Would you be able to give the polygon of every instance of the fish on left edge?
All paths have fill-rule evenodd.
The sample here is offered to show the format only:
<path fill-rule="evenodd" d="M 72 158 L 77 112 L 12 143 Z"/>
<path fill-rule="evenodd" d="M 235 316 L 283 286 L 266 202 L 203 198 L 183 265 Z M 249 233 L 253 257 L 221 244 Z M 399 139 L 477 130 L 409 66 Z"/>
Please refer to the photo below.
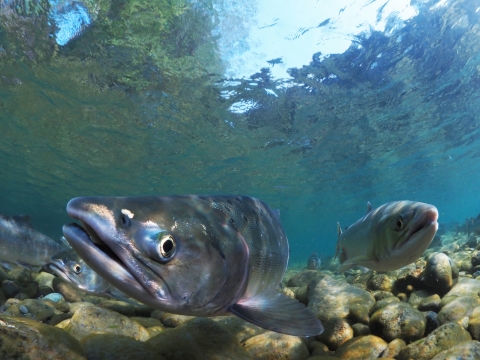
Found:
<path fill-rule="evenodd" d="M 0 215 L 0 263 L 18 264 L 32 268 L 38 269 L 49 263 L 51 256 L 69 248 L 68 244 L 56 241 L 32 228 L 29 215 L 17 215 L 9 217 Z"/>
<path fill-rule="evenodd" d="M 323 330 L 322 324 L 308 308 L 276 290 L 285 272 L 288 259 L 288 243 L 277 214 L 260 200 L 245 196 L 190 196 L 140 197 L 83 197 L 71 199 L 67 206 L 67 214 L 81 222 L 83 226 L 74 223 L 63 226 L 64 236 L 73 248 L 93 270 L 121 291 L 141 302 L 158 309 L 178 314 L 198 316 L 235 315 L 258 326 L 281 333 L 298 336 L 312 336 L 320 334 Z"/>

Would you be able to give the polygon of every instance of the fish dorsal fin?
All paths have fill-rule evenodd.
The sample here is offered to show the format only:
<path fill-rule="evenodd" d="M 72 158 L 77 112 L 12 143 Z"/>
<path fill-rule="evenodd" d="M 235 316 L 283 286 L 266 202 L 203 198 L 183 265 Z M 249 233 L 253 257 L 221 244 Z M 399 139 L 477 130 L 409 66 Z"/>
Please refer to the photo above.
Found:
<path fill-rule="evenodd" d="M 25 215 L 21 214 L 19 215 L 13 215 L 11 218 L 12 220 L 21 225 L 27 226 L 32 228 L 31 219 L 32 218 L 28 215 Z"/>
<path fill-rule="evenodd" d="M 263 293 L 245 301 L 233 305 L 227 310 L 235 315 L 251 323 L 266 329 L 289 335 L 305 337 L 318 335 L 323 332 L 323 327 L 321 323 L 311 311 L 298 301 L 289 297 L 275 290 L 268 291 L 270 292 Z"/>
<path fill-rule="evenodd" d="M 367 210 L 366 214 L 368 214 L 373 209 L 371 204 L 368 200 L 367 203 Z"/>
<path fill-rule="evenodd" d="M 71 249 L 71 246 L 65 238 L 66 237 L 62 236 L 60 238 L 60 242 L 65 245 L 69 248 Z"/>

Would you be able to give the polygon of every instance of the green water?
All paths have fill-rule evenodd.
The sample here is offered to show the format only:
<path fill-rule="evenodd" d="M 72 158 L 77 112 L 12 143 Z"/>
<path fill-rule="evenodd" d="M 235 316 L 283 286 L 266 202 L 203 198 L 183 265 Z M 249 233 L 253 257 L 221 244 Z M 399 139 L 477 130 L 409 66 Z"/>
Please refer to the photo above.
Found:
<path fill-rule="evenodd" d="M 290 71 L 289 87 L 278 88 L 284 81 L 271 78 L 272 63 L 232 85 L 225 85 L 225 64 L 221 58 L 214 29 L 224 2 L 141 1 L 137 0 L 85 2 L 94 23 L 63 47 L 55 43 L 47 17 L 48 3 L 34 2 L 39 10 L 1 3 L 0 42 L 0 214 L 29 213 L 36 228 L 57 239 L 63 224 L 70 221 L 63 209 L 70 198 L 83 195 L 161 195 L 202 193 L 207 194 L 234 193 L 258 197 L 281 211 L 282 222 L 290 241 L 292 261 L 305 261 L 313 250 L 326 255 L 333 254 L 336 240 L 336 220 L 347 226 L 364 214 L 367 200 L 375 206 L 388 201 L 406 199 L 433 203 L 440 211 L 440 223 L 461 221 L 480 212 L 478 201 L 480 140 L 479 135 L 480 41 L 479 13 L 473 1 L 458 1 L 430 12 L 428 3 L 394 35 L 375 32 L 368 38 L 360 37 L 345 54 L 332 55 L 321 62 L 314 60 Z M 238 115 L 227 109 L 241 99 L 256 102 L 258 107 Z M 235 92 L 227 99 L 222 91 Z M 275 90 L 276 98 L 264 89 Z"/>

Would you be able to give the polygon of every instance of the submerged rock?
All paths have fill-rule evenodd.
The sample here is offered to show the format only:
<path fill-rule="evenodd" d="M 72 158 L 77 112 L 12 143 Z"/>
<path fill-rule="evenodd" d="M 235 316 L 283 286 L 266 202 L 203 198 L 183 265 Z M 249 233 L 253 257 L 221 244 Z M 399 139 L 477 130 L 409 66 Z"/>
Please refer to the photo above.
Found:
<path fill-rule="evenodd" d="M 293 276 L 288 280 L 287 285 L 289 287 L 300 287 L 306 285 L 315 277 L 320 275 L 321 277 L 320 273 L 315 270 L 305 270 Z"/>
<path fill-rule="evenodd" d="M 341 345 L 348 340 L 352 338 L 354 334 L 351 326 L 344 319 L 338 318 L 331 318 L 323 323 L 324 329 L 323 333 L 315 337 L 319 340 L 319 341 L 327 345 L 330 350 L 335 350 Z"/>
<path fill-rule="evenodd" d="M 242 342 L 252 337 L 263 333 L 268 330 L 261 328 L 242 319 L 236 316 L 223 316 L 214 318 L 217 323 L 225 328 L 228 332 L 232 334 L 241 342 Z"/>
<path fill-rule="evenodd" d="M 247 350 L 253 359 L 261 359 L 265 360 L 276 359 L 303 360 L 307 359 L 309 355 L 308 349 L 305 343 L 301 338 L 293 336 L 276 333 L 271 331 L 268 331 L 264 333 L 250 338 L 243 342 L 244 349 Z"/>
<path fill-rule="evenodd" d="M 455 321 L 465 316 L 469 317 L 478 314 L 480 315 L 480 298 L 477 296 L 461 296 L 456 298 L 444 305 L 438 314 L 437 318 L 440 324 L 443 324 L 451 321 Z"/>
<path fill-rule="evenodd" d="M 426 325 L 426 320 L 424 315 L 419 311 L 408 304 L 403 302 L 394 302 L 377 311 L 370 317 L 370 328 L 373 334 L 379 336 L 387 341 L 391 341 L 398 338 L 408 342 L 416 340 L 422 337 L 424 333 Z"/>
<path fill-rule="evenodd" d="M 148 360 L 165 360 L 165 358 L 157 353 L 154 349 L 147 345 L 143 342 L 135 340 L 128 336 L 123 335 L 105 334 L 90 334 L 83 338 L 80 343 L 87 358 L 87 359 L 116 360 L 129 360 L 133 359 Z"/>
<path fill-rule="evenodd" d="M 476 359 L 480 359 L 480 341 L 469 341 L 458 344 L 454 346 L 449 349 L 443 351 L 431 359 L 434 360 L 443 360 L 460 359 L 464 360 L 469 359 L 475 360 Z"/>
<path fill-rule="evenodd" d="M 451 322 L 441 326 L 435 330 L 425 338 L 412 343 L 400 351 L 396 358 L 398 360 L 408 360 L 412 359 L 419 360 L 428 360 L 444 350 L 462 342 L 468 341 L 472 340 L 470 335 L 459 323 Z"/>
<path fill-rule="evenodd" d="M 343 359 L 360 359 L 364 360 L 373 359 L 377 359 L 382 352 L 387 348 L 387 343 L 381 338 L 373 335 L 369 335 L 351 339 L 346 342 L 339 347 L 335 352 L 335 357 Z"/>
<path fill-rule="evenodd" d="M 349 284 L 340 280 L 336 280 L 329 276 L 325 276 L 321 279 L 315 278 L 308 285 L 308 306 L 320 320 L 325 321 L 332 318 L 346 318 L 350 313 L 350 309 L 355 306 L 363 308 L 364 313 L 368 314 L 368 312 L 375 302 L 375 300 L 369 292 Z"/>
<path fill-rule="evenodd" d="M 178 359 L 233 360 L 252 359 L 249 353 L 242 347 L 237 339 L 214 321 L 207 318 L 195 318 L 173 329 L 163 332 L 147 341 L 146 344 L 151 347 L 159 354 L 163 356 L 167 359 Z"/>
<path fill-rule="evenodd" d="M 92 333 L 103 333 L 123 335 L 129 336 L 137 340 L 145 341 L 149 338 L 149 334 L 147 330 L 137 322 L 132 320 L 125 316 L 110 310 L 94 306 L 86 306 L 78 309 L 64 328 L 67 331 L 73 336 L 80 340 L 84 337 Z"/>
<path fill-rule="evenodd" d="M 441 295 L 445 294 L 451 289 L 454 284 L 454 280 L 458 277 L 458 271 L 456 266 L 450 258 L 445 253 L 433 253 L 428 258 L 424 274 L 424 282 L 429 289 Z"/>
<path fill-rule="evenodd" d="M 87 360 L 79 343 L 73 336 L 62 330 L 30 319 L 18 318 L 13 318 L 1 315 L 0 318 L 0 359 L 24 359 L 47 360 L 59 359 L 80 360 Z"/>

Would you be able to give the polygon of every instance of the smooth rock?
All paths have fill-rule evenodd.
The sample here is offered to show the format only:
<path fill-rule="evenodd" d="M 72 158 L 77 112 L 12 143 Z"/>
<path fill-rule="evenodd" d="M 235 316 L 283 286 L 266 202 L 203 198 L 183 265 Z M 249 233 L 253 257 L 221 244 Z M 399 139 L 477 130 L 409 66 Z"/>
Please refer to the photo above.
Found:
<path fill-rule="evenodd" d="M 299 287 L 307 285 L 311 280 L 317 276 L 322 277 L 321 273 L 315 270 L 305 270 L 293 276 L 288 280 L 287 285 L 289 287 Z"/>
<path fill-rule="evenodd" d="M 455 321 L 465 316 L 469 317 L 473 315 L 474 310 L 480 305 L 480 298 L 477 296 L 460 296 L 447 304 L 443 306 L 439 313 L 438 312 L 437 318 L 440 324 L 444 324 L 451 321 Z M 479 312 L 480 308 L 476 311 Z"/>
<path fill-rule="evenodd" d="M 395 282 L 395 279 L 391 277 L 386 274 L 375 274 L 375 275 L 371 277 L 369 281 L 367 283 L 367 288 L 371 290 L 374 290 L 391 292 Z"/>
<path fill-rule="evenodd" d="M 244 349 L 236 338 L 213 320 L 206 318 L 195 318 L 173 329 L 167 330 L 148 340 L 145 344 L 155 349 L 156 353 L 163 356 L 167 359 L 192 359 L 213 360 L 233 360 L 252 359 L 249 353 Z"/>
<path fill-rule="evenodd" d="M 102 333 L 124 335 L 129 336 L 137 340 L 144 341 L 149 338 L 149 334 L 147 330 L 137 322 L 132 320 L 125 316 L 110 310 L 94 306 L 84 306 L 75 311 L 69 323 L 64 329 L 70 333 L 71 335 L 80 340 L 85 336 L 93 332 Z"/>
<path fill-rule="evenodd" d="M 480 314 L 476 312 L 475 316 L 471 316 L 469 319 L 468 326 L 468 331 L 471 335 L 473 340 L 480 340 Z"/>
<path fill-rule="evenodd" d="M 117 300 L 105 300 L 100 303 L 99 306 L 119 313 L 126 316 L 134 316 L 135 314 L 135 306 L 126 302 Z"/>
<path fill-rule="evenodd" d="M 419 360 L 429 360 L 436 355 L 446 349 L 448 349 L 459 343 L 472 340 L 470 334 L 460 325 L 454 322 L 450 322 L 439 327 L 426 337 L 410 344 L 400 351 L 396 358 L 398 360 L 408 360 L 412 359 Z"/>
<path fill-rule="evenodd" d="M 450 257 L 455 264 L 458 269 L 458 271 L 464 271 L 470 274 L 473 268 L 472 263 L 472 257 L 470 251 L 460 251 L 450 255 Z"/>
<path fill-rule="evenodd" d="M 387 347 L 383 353 L 382 354 L 381 358 L 396 358 L 396 357 L 401 350 L 406 347 L 406 344 L 404 340 L 400 339 L 395 339 L 388 343 Z"/>
<path fill-rule="evenodd" d="M 435 294 L 433 294 L 422 299 L 420 303 L 418 305 L 418 310 L 423 311 L 429 311 L 438 312 L 440 309 L 441 299 L 439 295 Z"/>
<path fill-rule="evenodd" d="M 11 280 L 7 279 L 3 280 L 1 284 L 1 288 L 3 292 L 7 298 L 12 298 L 18 293 L 22 290 L 22 287 L 18 284 Z"/>
<path fill-rule="evenodd" d="M 44 295 L 44 299 L 49 299 L 56 303 L 62 300 L 65 301 L 64 297 L 59 293 L 51 293 L 45 296 Z"/>
<path fill-rule="evenodd" d="M 361 306 L 366 314 L 375 303 L 373 296 L 367 291 L 358 288 L 340 280 L 336 280 L 329 276 L 325 276 L 321 279 L 315 277 L 308 285 L 308 306 L 320 320 L 325 321 L 331 318 L 346 318 L 350 313 L 350 309 L 354 306 Z"/>
<path fill-rule="evenodd" d="M 157 353 L 154 349 L 147 345 L 143 342 L 135 340 L 128 336 L 123 335 L 105 334 L 91 334 L 84 337 L 80 342 L 81 345 L 85 354 L 88 359 L 109 360 L 130 360 L 134 359 L 145 360 L 165 360 L 165 358 Z"/>
<path fill-rule="evenodd" d="M 21 291 L 21 292 L 26 294 L 28 297 L 29 298 L 36 298 L 39 294 L 39 288 L 38 283 L 33 281 L 29 281 L 26 285 Z"/>
<path fill-rule="evenodd" d="M 455 275 L 458 271 L 453 261 L 445 253 L 433 253 L 428 257 L 424 275 L 424 282 L 426 286 L 434 292 L 442 295 L 447 293 L 451 289 L 454 284 Z"/>
<path fill-rule="evenodd" d="M 382 352 L 387 348 L 387 343 L 382 339 L 376 336 L 372 335 L 357 337 L 349 340 L 340 346 L 335 352 L 335 357 L 343 359 L 360 359 L 364 360 L 373 359 L 377 359 Z"/>
<path fill-rule="evenodd" d="M 339 318 L 331 318 L 324 322 L 323 321 L 324 330 L 321 335 L 316 336 L 316 339 L 323 343 L 327 345 L 330 350 L 335 350 L 341 345 L 348 340 L 352 338 L 354 334 L 352 329 L 348 322 L 343 319 Z"/>
<path fill-rule="evenodd" d="M 401 301 L 396 297 L 392 296 L 385 298 L 376 302 L 372 308 L 370 309 L 369 314 L 370 316 L 377 311 L 392 303 L 399 302 Z"/>
<path fill-rule="evenodd" d="M 73 314 L 65 313 L 61 313 L 63 314 L 56 314 L 51 317 L 49 322 L 48 322 L 50 326 L 55 326 L 63 321 L 68 319 L 69 320 Z"/>
<path fill-rule="evenodd" d="M 253 359 L 270 360 L 278 359 L 293 360 L 306 360 L 309 356 L 309 352 L 305 343 L 301 338 L 293 336 L 276 333 L 277 332 L 268 331 L 267 332 L 250 338 L 243 342 L 244 349 L 247 350 Z"/>
<path fill-rule="evenodd" d="M 37 274 L 34 274 L 33 277 L 36 282 L 37 281 L 40 287 L 48 287 L 53 290 L 53 287 L 52 282 L 55 277 L 54 275 L 46 272 L 41 272 Z"/>
<path fill-rule="evenodd" d="M 426 336 L 436 329 L 440 326 L 440 324 L 437 318 L 438 314 L 432 311 L 427 311 L 429 312 L 424 312 L 424 314 L 426 318 L 426 326 L 424 336 Z"/>
<path fill-rule="evenodd" d="M 79 308 L 93 306 L 96 306 L 91 303 L 85 302 L 74 302 L 69 304 L 70 308 L 70 312 L 75 313 Z"/>
<path fill-rule="evenodd" d="M 40 284 L 39 289 L 39 296 L 43 296 L 44 297 L 51 293 L 53 293 L 53 289 L 47 286 L 41 286 Z"/>
<path fill-rule="evenodd" d="M 31 274 L 30 270 L 22 266 L 19 266 L 7 272 L 7 278 L 21 285 L 26 285 L 26 282 L 31 280 Z"/>
<path fill-rule="evenodd" d="M 464 342 L 456 345 L 449 349 L 443 351 L 431 359 L 433 360 L 455 360 L 459 359 L 464 360 L 475 360 L 480 359 L 480 341 L 467 341 L 469 342 Z"/>
<path fill-rule="evenodd" d="M 22 318 L 11 318 L 0 314 L 0 359 L 24 359 L 47 360 L 57 359 L 80 360 L 86 360 L 79 342 L 73 337 L 63 330 L 28 319 Z"/>
<path fill-rule="evenodd" d="M 424 266 L 418 266 L 418 268 L 416 264 L 411 264 L 393 272 L 388 273 L 396 274 L 397 278 L 395 282 L 394 288 L 392 291 L 394 294 L 403 293 L 409 294 L 413 291 L 423 289 L 425 286 L 422 281 L 424 270 Z"/>
<path fill-rule="evenodd" d="M 301 303 L 305 305 L 309 304 L 308 303 L 308 286 L 304 286 L 296 288 L 295 294 L 295 298 Z"/>
<path fill-rule="evenodd" d="M 416 340 L 422 337 L 424 333 L 426 324 L 425 316 L 419 311 L 408 304 L 403 302 L 393 302 L 374 313 L 371 317 L 369 326 L 371 330 L 372 334 L 379 336 L 387 341 L 391 341 L 397 338 L 403 339 L 404 341 L 409 342 Z"/>
<path fill-rule="evenodd" d="M 351 326 L 354 333 L 354 337 L 362 336 L 371 335 L 371 333 L 370 328 L 366 325 L 362 323 L 356 323 Z"/>
<path fill-rule="evenodd" d="M 155 326 L 159 326 L 163 327 L 163 325 L 160 320 L 152 318 L 146 317 L 130 317 L 131 320 L 138 322 L 138 323 L 146 328 Z"/>
<path fill-rule="evenodd" d="M 228 332 L 232 334 L 241 342 L 242 342 L 252 337 L 263 333 L 267 331 L 267 330 L 259 327 L 235 316 L 223 316 L 214 318 L 216 323 L 224 327 Z"/>
<path fill-rule="evenodd" d="M 480 265 L 480 251 L 475 251 L 472 255 L 471 260 L 472 265 L 475 269 L 475 267 Z"/>
<path fill-rule="evenodd" d="M 66 301 L 71 302 L 78 302 L 82 301 L 81 295 L 80 294 L 78 290 L 72 285 L 57 277 L 55 277 L 52 282 L 53 290 L 58 293 L 62 294 Z"/>
<path fill-rule="evenodd" d="M 458 282 L 454 285 L 450 291 L 442 298 L 442 306 L 443 306 L 445 298 L 456 296 L 456 297 L 469 295 L 472 296 L 477 296 L 480 291 L 480 281 L 474 279 L 464 278 L 459 278 Z"/>
<path fill-rule="evenodd" d="M 190 316 L 175 314 L 167 313 L 163 313 L 160 319 L 160 320 L 165 327 L 174 328 L 181 325 L 194 318 L 196 317 Z"/>

